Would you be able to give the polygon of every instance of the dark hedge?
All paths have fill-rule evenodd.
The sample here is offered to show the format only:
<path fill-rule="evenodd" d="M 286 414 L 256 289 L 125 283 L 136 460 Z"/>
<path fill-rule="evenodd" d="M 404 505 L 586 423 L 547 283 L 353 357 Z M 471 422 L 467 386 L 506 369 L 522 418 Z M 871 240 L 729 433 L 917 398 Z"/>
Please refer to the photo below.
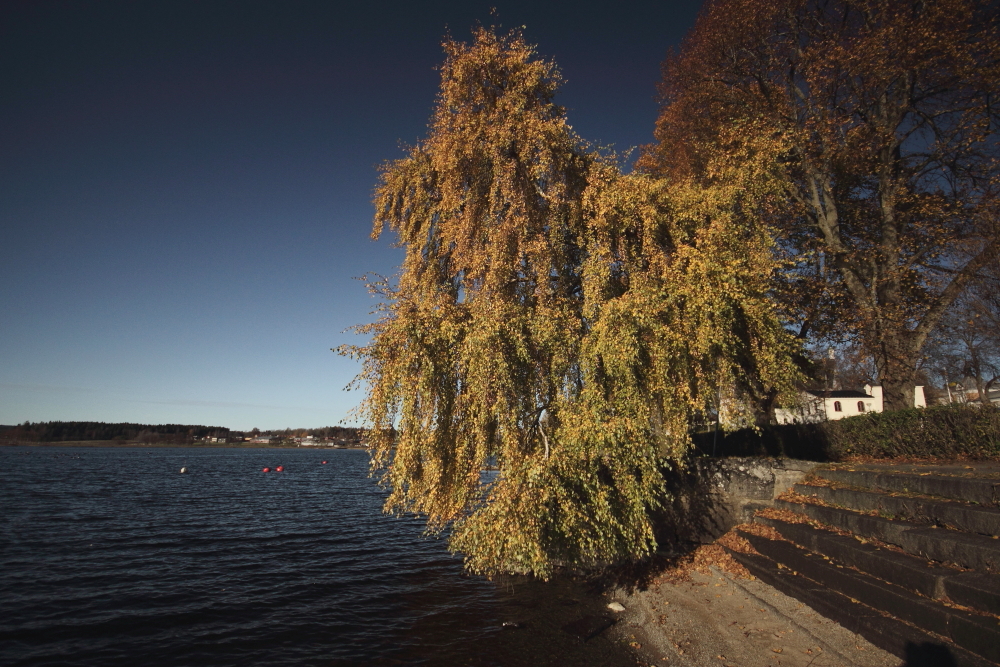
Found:
<path fill-rule="evenodd" d="M 718 434 L 713 455 L 713 432 L 694 434 L 696 450 L 704 455 L 729 456 L 779 456 L 818 461 L 839 461 L 851 456 L 873 457 L 881 459 L 904 458 L 938 458 L 993 459 L 1000 458 L 1000 409 L 982 406 L 938 406 L 929 408 L 867 414 L 818 424 L 775 425 L 757 433 L 750 429 Z"/>

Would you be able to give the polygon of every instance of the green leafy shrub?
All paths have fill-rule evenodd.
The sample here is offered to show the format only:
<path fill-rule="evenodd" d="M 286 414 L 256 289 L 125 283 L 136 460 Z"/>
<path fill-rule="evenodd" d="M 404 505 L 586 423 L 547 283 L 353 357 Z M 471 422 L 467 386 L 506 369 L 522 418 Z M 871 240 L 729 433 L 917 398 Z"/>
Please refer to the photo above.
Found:
<path fill-rule="evenodd" d="M 855 456 L 884 459 L 901 458 L 948 458 L 991 459 L 1000 458 L 1000 409 L 977 406 L 938 406 L 927 408 L 868 414 L 817 424 L 794 424 L 773 426 L 758 433 L 748 429 L 727 433 L 702 433 L 694 436 L 698 451 L 707 455 L 719 456 L 779 456 L 821 461 L 836 461 Z"/>

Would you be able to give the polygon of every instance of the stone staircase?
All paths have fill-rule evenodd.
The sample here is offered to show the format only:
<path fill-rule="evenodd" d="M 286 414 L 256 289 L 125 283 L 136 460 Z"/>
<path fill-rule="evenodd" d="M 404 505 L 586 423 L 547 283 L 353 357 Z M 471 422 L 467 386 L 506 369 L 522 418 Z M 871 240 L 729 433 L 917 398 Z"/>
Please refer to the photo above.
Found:
<path fill-rule="evenodd" d="M 737 531 L 751 548 L 730 553 L 758 578 L 907 661 L 905 665 L 986 666 L 1000 663 L 1000 465 L 892 466 L 835 464 L 814 469 L 812 475 L 775 500 L 772 507 L 759 507 L 752 523 Z"/>

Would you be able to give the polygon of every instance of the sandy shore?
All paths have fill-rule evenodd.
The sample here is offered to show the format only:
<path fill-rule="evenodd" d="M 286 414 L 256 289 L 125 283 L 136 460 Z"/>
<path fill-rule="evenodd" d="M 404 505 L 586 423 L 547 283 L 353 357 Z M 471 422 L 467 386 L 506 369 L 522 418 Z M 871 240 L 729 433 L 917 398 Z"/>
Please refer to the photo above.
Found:
<path fill-rule="evenodd" d="M 611 632 L 622 642 L 631 645 L 643 663 L 660 666 L 675 665 L 686 667 L 897 667 L 902 660 L 821 615 L 802 603 L 753 578 L 744 578 L 713 565 L 684 572 L 682 576 L 662 576 L 655 579 L 643 590 L 614 590 L 608 598 L 626 607 Z"/>

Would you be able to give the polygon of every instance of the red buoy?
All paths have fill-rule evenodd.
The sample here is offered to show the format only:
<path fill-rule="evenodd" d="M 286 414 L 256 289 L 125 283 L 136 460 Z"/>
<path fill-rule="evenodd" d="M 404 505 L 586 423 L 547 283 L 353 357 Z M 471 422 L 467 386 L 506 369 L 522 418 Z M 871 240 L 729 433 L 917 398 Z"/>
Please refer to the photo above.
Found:
<path fill-rule="evenodd" d="M 284 470 L 283 466 L 279 466 L 274 469 L 278 472 L 280 472 Z"/>
<path fill-rule="evenodd" d="M 264 467 L 263 470 L 263 472 L 270 472 L 270 468 L 268 467 Z"/>
<path fill-rule="evenodd" d="M 322 464 L 324 464 L 324 465 L 328 462 L 324 460 L 323 462 L 322 460 Z"/>

